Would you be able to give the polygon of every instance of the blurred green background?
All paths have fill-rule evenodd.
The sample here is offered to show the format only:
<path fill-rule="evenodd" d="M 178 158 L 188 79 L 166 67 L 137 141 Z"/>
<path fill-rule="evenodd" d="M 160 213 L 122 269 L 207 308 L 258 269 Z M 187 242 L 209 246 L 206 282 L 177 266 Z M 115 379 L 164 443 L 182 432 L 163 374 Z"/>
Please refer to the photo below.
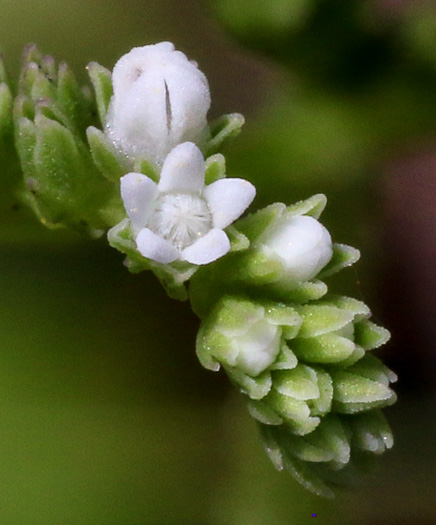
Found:
<path fill-rule="evenodd" d="M 0 41 L 11 78 L 17 77 L 22 49 L 27 42 L 36 42 L 41 50 L 69 63 L 82 81 L 86 80 L 85 65 L 93 59 L 110 68 L 129 48 L 168 39 L 198 63 L 209 79 L 213 99 L 212 116 L 235 111 L 244 112 L 247 122 L 241 135 L 227 152 L 228 173 L 250 179 L 259 189 L 253 209 L 278 200 L 289 203 L 322 191 L 330 198 L 323 219 L 337 241 L 354 245 L 362 250 L 362 261 L 330 283 L 334 290 L 368 301 L 376 321 L 389 327 L 394 337 L 382 354 L 387 363 L 400 374 L 398 404 L 386 412 L 396 436 L 396 447 L 382 458 L 376 472 L 351 491 L 327 502 L 306 492 L 286 474 L 276 472 L 264 454 L 253 423 L 223 375 L 202 370 L 193 353 L 198 323 L 187 305 L 170 301 L 152 275 L 130 275 L 121 263 L 123 258 L 103 241 L 87 241 L 67 231 L 46 231 L 15 198 L 12 176 L 3 169 L 0 216 L 0 487 L 0 524 L 5 525 L 282 525 L 307 524 L 423 525 L 436 523 L 435 479 L 436 469 L 434 406 L 436 284 L 433 270 L 436 253 L 434 206 L 436 195 L 436 11 L 432 3 L 395 0 L 114 0 L 81 2 L 72 0 L 3 0 L 0 6 Z"/>

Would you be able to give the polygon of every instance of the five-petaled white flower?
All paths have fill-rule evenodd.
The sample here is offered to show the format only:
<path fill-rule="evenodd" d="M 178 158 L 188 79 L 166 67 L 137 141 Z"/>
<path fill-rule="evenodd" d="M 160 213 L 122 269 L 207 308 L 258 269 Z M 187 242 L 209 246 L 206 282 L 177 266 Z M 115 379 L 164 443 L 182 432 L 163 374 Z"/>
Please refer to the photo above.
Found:
<path fill-rule="evenodd" d="M 134 48 L 117 62 L 112 72 L 113 93 L 107 117 L 105 132 L 119 150 L 131 158 L 145 158 L 161 165 L 170 151 L 178 144 L 188 141 L 200 144 L 208 137 L 209 132 L 206 118 L 211 102 L 207 79 L 194 62 L 190 61 L 182 52 L 176 50 L 171 42 L 162 42 L 157 44 Z"/>
<path fill-rule="evenodd" d="M 121 195 L 135 235 L 138 251 L 145 257 L 164 264 L 179 260 L 185 261 L 197 265 L 207 264 L 225 255 L 230 249 L 230 241 L 223 229 L 227 227 L 242 214 L 254 199 L 255 187 L 246 180 L 235 178 L 224 178 L 205 186 L 205 162 L 202 154 L 196 145 L 191 142 L 185 142 L 175 147 L 167 157 L 163 165 L 158 185 L 147 176 L 137 173 L 129 173 L 121 178 Z"/>

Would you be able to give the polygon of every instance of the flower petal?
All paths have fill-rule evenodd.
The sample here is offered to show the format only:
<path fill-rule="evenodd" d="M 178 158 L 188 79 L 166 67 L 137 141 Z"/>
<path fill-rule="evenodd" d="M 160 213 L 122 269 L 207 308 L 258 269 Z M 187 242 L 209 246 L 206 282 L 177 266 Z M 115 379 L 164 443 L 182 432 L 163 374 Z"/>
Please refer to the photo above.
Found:
<path fill-rule="evenodd" d="M 251 203 L 255 197 L 256 191 L 255 187 L 249 182 L 243 179 L 234 178 L 236 179 L 220 179 L 205 188 L 204 193 L 209 209 L 213 215 L 213 227 L 223 229 L 229 225 L 241 215 Z"/>
<path fill-rule="evenodd" d="M 180 257 L 178 250 L 168 241 L 157 235 L 147 228 L 143 228 L 136 238 L 136 242 L 138 250 L 143 256 L 157 262 L 165 264 L 173 262 Z"/>
<path fill-rule="evenodd" d="M 208 233 L 186 248 L 182 252 L 182 259 L 197 265 L 204 265 L 216 260 L 226 254 L 230 249 L 230 242 L 225 232 L 219 229 L 211 229 Z"/>
<path fill-rule="evenodd" d="M 162 168 L 160 180 L 158 185 L 159 191 L 163 192 L 176 191 L 201 191 L 204 184 L 205 162 L 202 154 L 198 147 L 192 142 L 185 142 L 175 147 L 169 154 L 165 160 Z"/>
<path fill-rule="evenodd" d="M 158 191 L 156 183 L 146 176 L 139 173 L 129 173 L 120 178 L 121 186 L 121 195 L 127 214 L 135 228 L 141 228 L 145 226 L 148 216 L 152 209 L 152 205 L 154 201 Z"/>

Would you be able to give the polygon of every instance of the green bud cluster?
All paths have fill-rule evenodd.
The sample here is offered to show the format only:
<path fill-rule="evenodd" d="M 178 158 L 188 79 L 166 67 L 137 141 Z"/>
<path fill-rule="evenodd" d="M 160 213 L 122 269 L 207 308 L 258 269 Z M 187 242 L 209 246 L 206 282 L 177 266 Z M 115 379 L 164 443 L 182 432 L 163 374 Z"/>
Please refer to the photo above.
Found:
<path fill-rule="evenodd" d="M 267 451 L 277 468 L 286 468 L 305 486 L 318 494 L 331 495 L 329 484 L 332 472 L 338 483 L 342 469 L 354 464 L 354 456 L 366 452 L 379 453 L 392 445 L 392 437 L 386 422 L 378 409 L 395 403 L 396 396 L 389 386 L 397 377 L 369 352 L 389 340 L 389 332 L 369 321 L 370 311 L 364 303 L 347 297 L 327 295 L 324 299 L 303 304 L 286 304 L 251 300 L 245 297 L 227 296 L 222 298 L 201 325 L 197 341 L 197 354 L 202 365 L 211 370 L 217 370 L 222 366 L 238 389 L 247 396 L 249 412 L 259 423 Z"/>
<path fill-rule="evenodd" d="M 56 64 L 53 57 L 41 54 L 34 45 L 26 48 L 14 108 L 15 141 L 24 176 L 23 197 L 35 212 L 42 223 L 49 227 L 66 226 L 97 237 L 123 216 L 123 209 L 119 193 L 119 187 L 102 174 L 94 160 L 87 142 L 87 127 L 96 120 L 95 99 L 89 87 L 80 87 L 69 67 L 64 63 Z"/>
<path fill-rule="evenodd" d="M 349 483 L 351 474 L 362 467 L 371 455 L 380 453 L 393 445 L 390 429 L 380 409 L 395 402 L 396 396 L 389 386 L 397 377 L 369 352 L 389 340 L 389 332 L 370 321 L 370 309 L 363 303 L 355 299 L 330 294 L 326 284 L 320 280 L 354 263 L 359 257 L 359 252 L 350 247 L 334 243 L 331 261 L 314 278 L 289 285 L 283 266 L 283 260 L 264 248 L 263 242 L 281 221 L 304 215 L 318 218 L 325 205 L 325 196 L 318 195 L 292 206 L 274 204 L 236 223 L 235 227 L 249 246 L 201 270 L 193 277 L 190 290 L 193 307 L 203 320 L 197 339 L 197 355 L 204 368 L 217 371 L 222 366 L 231 380 L 246 397 L 250 414 L 257 420 L 266 450 L 277 469 L 286 469 L 309 490 L 328 497 L 334 495 L 330 486 Z"/>

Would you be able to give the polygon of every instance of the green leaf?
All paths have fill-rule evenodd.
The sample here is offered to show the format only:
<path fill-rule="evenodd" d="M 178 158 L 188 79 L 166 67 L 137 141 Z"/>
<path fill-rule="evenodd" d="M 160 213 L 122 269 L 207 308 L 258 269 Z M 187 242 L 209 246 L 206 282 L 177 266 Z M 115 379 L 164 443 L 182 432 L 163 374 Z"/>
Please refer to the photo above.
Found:
<path fill-rule="evenodd" d="M 209 157 L 212 154 L 216 153 L 222 146 L 226 142 L 230 139 L 233 138 L 239 134 L 245 121 L 244 117 L 241 114 L 235 113 L 222 116 L 210 124 L 211 138 L 204 147 L 204 153 L 205 157 Z"/>
<path fill-rule="evenodd" d="M 112 98 L 113 90 L 111 76 L 111 72 L 96 62 L 91 62 L 87 67 L 89 76 L 94 88 L 98 112 L 101 124 L 105 126 L 106 117 L 109 107 L 111 96 Z"/>

